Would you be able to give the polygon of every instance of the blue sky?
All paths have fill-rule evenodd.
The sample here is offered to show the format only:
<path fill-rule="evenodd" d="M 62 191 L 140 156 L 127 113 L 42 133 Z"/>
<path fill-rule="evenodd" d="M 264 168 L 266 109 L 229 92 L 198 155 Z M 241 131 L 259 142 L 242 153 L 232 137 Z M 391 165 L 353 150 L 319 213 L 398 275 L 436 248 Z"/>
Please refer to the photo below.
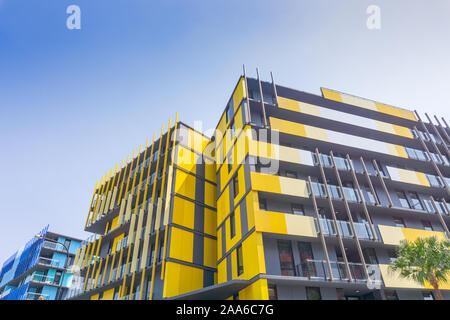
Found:
<path fill-rule="evenodd" d="M 0 264 L 48 222 L 54 231 L 84 238 L 88 235 L 82 231 L 95 183 L 103 175 L 156 132 L 179 112 L 180 120 L 192 125 L 195 120 L 203 120 L 204 128 L 214 128 L 245 63 L 250 76 L 254 76 L 256 67 L 260 68 L 262 78 L 269 81 L 272 70 L 278 84 L 318 94 L 322 86 L 406 108 L 443 116 L 450 120 L 447 94 L 450 77 L 448 33 L 450 29 L 450 2 L 446 0 L 425 1 L 299 0 L 220 0 L 159 1 L 137 0 L 0 0 L 0 203 L 1 231 Z M 74 3 L 81 7 L 81 30 L 67 30 L 66 25 L 66 7 Z M 366 26 L 366 9 L 373 3 L 381 8 L 381 30 L 369 30 Z"/>

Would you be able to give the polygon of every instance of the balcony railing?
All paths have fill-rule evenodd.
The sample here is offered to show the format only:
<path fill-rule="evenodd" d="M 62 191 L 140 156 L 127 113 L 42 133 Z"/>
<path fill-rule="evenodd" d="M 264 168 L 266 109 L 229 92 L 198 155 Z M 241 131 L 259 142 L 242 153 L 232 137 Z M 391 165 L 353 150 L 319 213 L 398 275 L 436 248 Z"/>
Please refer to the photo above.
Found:
<path fill-rule="evenodd" d="M 49 295 L 47 294 L 37 293 L 29 292 L 28 294 L 27 292 L 26 300 L 47 300 L 49 299 Z"/>
<path fill-rule="evenodd" d="M 354 188 L 348 187 L 343 187 L 343 191 L 345 195 L 347 201 L 354 202 L 360 202 L 361 200 L 358 194 Z M 312 186 L 314 193 L 316 197 L 326 198 L 327 196 L 326 188 L 324 184 L 315 182 L 312 182 Z M 329 194 L 333 200 L 344 200 L 342 195 L 341 190 L 338 186 L 332 185 L 328 185 L 329 189 Z M 311 190 L 308 192 L 311 193 Z"/>
<path fill-rule="evenodd" d="M 40 264 L 42 264 L 50 266 L 59 266 L 59 262 L 61 261 L 57 260 L 43 257 L 40 257 L 38 261 L 39 261 Z"/>
<path fill-rule="evenodd" d="M 311 260 L 309 259 L 304 262 L 297 265 L 297 274 L 302 277 L 305 277 L 311 280 L 331 280 L 326 261 L 324 260 Z M 347 272 L 346 267 L 344 262 L 331 261 L 330 264 L 333 277 L 334 281 L 348 281 L 349 278 Z M 349 267 L 350 271 L 353 281 L 359 281 L 364 282 L 368 280 L 365 274 L 364 270 L 364 266 L 360 263 L 355 263 L 349 262 Z M 371 270 L 379 269 L 378 265 L 367 264 L 367 267 L 370 267 Z M 370 279 L 372 281 L 381 282 L 381 279 Z"/>
<path fill-rule="evenodd" d="M 355 230 L 359 239 L 368 240 L 374 240 L 375 238 L 371 230 L 369 225 L 366 223 L 354 222 Z M 325 235 L 333 236 L 337 236 L 336 228 L 333 220 L 329 219 L 325 219 L 321 218 L 320 222 L 322 230 Z M 337 220 L 337 226 L 339 229 L 340 233 L 343 237 L 350 238 L 354 238 L 354 234 L 350 222 L 341 220 Z M 315 223 L 316 231 L 319 232 L 318 226 L 317 219 L 315 219 Z"/>

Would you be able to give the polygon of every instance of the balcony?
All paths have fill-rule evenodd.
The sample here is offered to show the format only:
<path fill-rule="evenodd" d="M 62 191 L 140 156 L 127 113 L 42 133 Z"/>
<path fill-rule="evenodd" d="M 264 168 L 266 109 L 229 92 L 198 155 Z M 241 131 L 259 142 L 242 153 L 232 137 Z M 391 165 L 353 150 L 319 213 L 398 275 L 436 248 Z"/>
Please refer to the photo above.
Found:
<path fill-rule="evenodd" d="M 38 261 L 39 264 L 42 264 L 48 266 L 52 266 L 59 267 L 59 262 L 61 261 L 57 260 L 43 257 L 40 257 Z"/>
<path fill-rule="evenodd" d="M 297 265 L 297 274 L 302 277 L 305 277 L 311 280 L 316 280 L 327 281 L 331 279 L 328 269 L 327 262 L 324 260 L 312 260 L 308 259 L 303 263 Z M 373 282 L 381 284 L 381 279 L 373 279 L 372 275 L 374 272 L 379 275 L 380 273 L 378 265 L 366 264 L 369 272 L 369 279 L 366 276 L 364 270 L 364 266 L 360 263 L 349 262 L 349 267 L 351 276 L 354 282 L 365 282 L 369 280 Z M 335 281 L 348 281 L 349 279 L 346 268 L 345 263 L 343 262 L 330 261 L 331 269 L 334 282 Z"/>
<path fill-rule="evenodd" d="M 358 194 L 355 189 L 348 187 L 343 187 L 343 190 L 346 200 L 350 202 L 354 202 L 359 203 L 361 200 Z M 327 194 L 325 185 L 321 183 L 312 182 L 312 186 L 314 193 L 316 197 L 327 198 Z M 334 200 L 343 200 L 343 198 L 340 187 L 333 185 L 328 185 L 330 197 Z M 312 190 L 308 190 L 310 194 Z"/>
<path fill-rule="evenodd" d="M 369 225 L 366 223 L 354 222 L 355 231 L 359 239 L 366 240 L 374 240 L 375 238 L 371 230 Z M 341 220 L 337 220 L 337 226 L 341 235 L 346 238 L 354 238 L 354 234 L 350 222 Z M 320 225 L 324 234 L 330 236 L 337 236 L 336 228 L 333 220 L 329 219 L 320 219 Z M 318 233 L 319 231 L 317 219 L 313 219 L 315 220 L 315 226 Z"/>
<path fill-rule="evenodd" d="M 49 295 L 47 294 L 37 293 L 29 292 L 28 294 L 27 292 L 26 300 L 47 300 L 49 299 Z"/>

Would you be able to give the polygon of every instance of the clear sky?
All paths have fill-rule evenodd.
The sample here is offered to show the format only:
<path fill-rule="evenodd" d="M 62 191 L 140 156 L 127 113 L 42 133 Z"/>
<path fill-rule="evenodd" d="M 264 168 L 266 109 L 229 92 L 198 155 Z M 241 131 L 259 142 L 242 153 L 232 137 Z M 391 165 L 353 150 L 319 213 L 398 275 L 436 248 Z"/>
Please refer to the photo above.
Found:
<path fill-rule="evenodd" d="M 277 83 L 304 91 L 319 94 L 322 86 L 405 108 L 444 116 L 449 123 L 450 47 L 450 0 L 386 0 L 290 0 L 161 0 L 0 0 L 0 264 L 46 224 L 54 231 L 84 238 L 88 235 L 82 231 L 96 181 L 148 138 L 179 111 L 179 119 L 191 125 L 197 120 L 203 120 L 204 128 L 215 127 L 245 63 L 249 76 L 254 76 L 256 67 L 260 68 L 262 78 L 269 81 L 272 70 Z M 68 30 L 66 7 L 76 3 L 81 9 L 81 30 Z M 368 30 L 366 8 L 373 3 L 381 8 L 381 30 Z"/>

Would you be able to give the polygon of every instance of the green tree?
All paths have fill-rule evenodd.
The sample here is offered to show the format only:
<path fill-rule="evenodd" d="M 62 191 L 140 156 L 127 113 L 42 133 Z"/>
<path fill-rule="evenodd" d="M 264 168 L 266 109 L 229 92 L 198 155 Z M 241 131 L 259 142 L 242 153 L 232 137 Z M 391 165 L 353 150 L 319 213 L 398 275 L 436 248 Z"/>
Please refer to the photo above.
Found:
<path fill-rule="evenodd" d="M 437 299 L 443 300 L 439 287 L 439 282 L 446 282 L 447 278 L 450 274 L 450 242 L 446 240 L 439 241 L 436 237 L 431 237 L 427 238 L 419 238 L 412 242 L 402 241 L 397 250 L 397 259 L 390 264 L 391 271 L 398 271 L 401 277 L 413 280 L 421 285 L 425 285 L 426 281 L 430 283 L 434 289 Z"/>

